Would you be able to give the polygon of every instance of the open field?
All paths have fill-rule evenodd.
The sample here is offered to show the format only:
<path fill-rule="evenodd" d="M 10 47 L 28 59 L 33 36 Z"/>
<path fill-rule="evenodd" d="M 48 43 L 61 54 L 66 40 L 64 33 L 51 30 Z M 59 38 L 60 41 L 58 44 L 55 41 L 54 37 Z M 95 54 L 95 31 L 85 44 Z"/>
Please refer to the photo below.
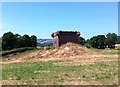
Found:
<path fill-rule="evenodd" d="M 3 61 L 1 61 L 2 65 L 2 83 L 5 84 L 12 84 L 20 85 L 24 84 L 24 85 L 28 84 L 32 85 L 33 83 L 34 85 L 41 84 L 43 85 L 48 84 L 57 84 L 78 85 L 96 85 L 94 84 L 101 85 L 117 85 L 118 83 L 118 50 L 112 49 L 107 49 L 103 50 L 97 49 L 89 49 L 82 47 L 75 48 L 76 45 L 68 45 L 66 46 L 62 46 L 61 48 L 55 49 L 43 50 L 44 54 L 39 50 L 37 50 L 26 52 L 19 54 L 11 55 L 4 58 L 3 57 Z M 80 51 L 76 51 L 76 50 L 80 49 Z M 42 54 L 38 53 L 41 52 Z M 55 52 L 54 53 L 54 54 L 51 53 Z M 72 54 L 67 54 L 70 53 Z"/>
<path fill-rule="evenodd" d="M 71 61 L 73 60 L 64 61 L 66 60 L 60 60 L 58 61 L 37 62 L 33 62 L 15 63 L 3 65 L 3 84 L 56 84 L 63 83 L 64 85 L 64 82 L 69 84 L 69 82 L 76 82 L 76 83 L 81 85 L 82 84 L 110 84 L 112 85 L 117 84 L 118 80 L 118 67 L 117 62 L 111 61 L 113 62 L 97 62 L 93 64 L 82 64 L 77 61 L 78 60 Z"/>

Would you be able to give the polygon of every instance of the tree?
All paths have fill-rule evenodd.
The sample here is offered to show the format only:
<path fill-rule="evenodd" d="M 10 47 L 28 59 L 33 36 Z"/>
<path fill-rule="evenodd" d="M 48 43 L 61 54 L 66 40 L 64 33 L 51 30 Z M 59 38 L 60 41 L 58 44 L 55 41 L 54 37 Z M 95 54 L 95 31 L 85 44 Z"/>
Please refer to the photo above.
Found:
<path fill-rule="evenodd" d="M 30 46 L 32 47 L 36 47 L 37 45 L 37 37 L 34 35 L 33 34 L 30 38 L 31 44 Z"/>
<path fill-rule="evenodd" d="M 1 46 L 3 47 L 0 47 L 4 50 L 10 50 L 14 48 L 28 47 L 36 47 L 37 43 L 37 37 L 34 35 L 33 34 L 30 38 L 29 36 L 25 34 L 26 35 L 21 36 L 18 34 L 14 34 L 11 32 L 6 32 L 8 33 L 4 33 L 2 37 L 1 39 L 0 37 L 0 40 L 2 44 Z"/>
<path fill-rule="evenodd" d="M 82 45 L 86 44 L 85 43 L 85 39 L 82 37 L 78 37 L 78 43 Z"/>
<path fill-rule="evenodd" d="M 25 34 L 26 35 L 23 35 L 21 39 L 23 46 L 24 47 L 30 47 L 31 43 L 30 37 L 29 36 Z"/>
<path fill-rule="evenodd" d="M 16 39 L 15 38 L 14 34 L 11 32 L 6 32 L 8 33 L 4 33 L 2 39 L 2 46 L 3 50 L 10 50 L 14 48 L 15 46 Z"/>
<path fill-rule="evenodd" d="M 87 39 L 85 42 L 85 46 L 88 48 L 91 48 L 91 44 L 89 43 L 91 43 L 90 40 L 91 39 Z"/>
<path fill-rule="evenodd" d="M 98 48 L 103 49 L 105 48 L 105 43 L 106 37 L 103 35 L 99 35 L 97 36 L 98 42 Z"/>
<path fill-rule="evenodd" d="M 108 47 L 108 48 L 112 49 L 110 48 L 115 48 L 115 44 L 117 43 L 117 35 L 114 33 L 108 33 L 106 36 L 107 38 L 105 42 L 105 43 Z"/>
<path fill-rule="evenodd" d="M 92 47 L 97 48 L 97 38 L 98 37 L 94 36 L 90 39 L 90 43 Z"/>
<path fill-rule="evenodd" d="M 94 36 L 90 39 L 90 43 L 92 47 L 102 49 L 106 48 L 105 47 L 105 41 L 106 39 L 104 35 L 97 35 L 99 36 Z"/>
<path fill-rule="evenodd" d="M 15 41 L 16 45 L 15 43 L 15 48 L 19 48 L 21 44 L 20 41 L 20 37 L 22 37 L 18 34 L 13 35 L 15 36 L 16 42 Z"/>

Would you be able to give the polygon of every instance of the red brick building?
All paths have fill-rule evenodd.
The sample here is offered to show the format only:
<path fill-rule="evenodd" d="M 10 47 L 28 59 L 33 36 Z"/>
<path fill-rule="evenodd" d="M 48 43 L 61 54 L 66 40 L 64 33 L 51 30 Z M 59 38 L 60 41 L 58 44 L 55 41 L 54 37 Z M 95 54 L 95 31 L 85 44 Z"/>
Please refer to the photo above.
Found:
<path fill-rule="evenodd" d="M 53 38 L 53 45 L 54 47 L 58 47 L 62 45 L 68 43 L 66 42 L 78 43 L 78 37 L 80 36 L 80 32 L 74 31 L 59 31 L 52 33 L 51 37 L 52 35 Z"/>

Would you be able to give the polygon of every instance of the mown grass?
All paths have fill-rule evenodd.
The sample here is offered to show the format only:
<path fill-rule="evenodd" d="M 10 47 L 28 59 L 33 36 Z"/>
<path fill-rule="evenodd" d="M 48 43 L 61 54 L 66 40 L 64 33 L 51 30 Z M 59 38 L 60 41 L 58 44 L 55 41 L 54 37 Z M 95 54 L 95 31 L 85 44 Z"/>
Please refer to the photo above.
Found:
<path fill-rule="evenodd" d="M 28 62 L 18 63 L 10 64 L 6 64 L 2 66 L 2 76 L 3 80 L 16 80 L 21 82 L 25 82 L 27 84 L 47 84 L 51 83 L 55 84 L 59 82 L 79 82 L 83 81 L 86 82 L 91 83 L 108 84 L 117 84 L 118 78 L 117 80 L 118 74 L 118 66 L 117 62 L 97 62 L 93 64 L 83 65 L 76 65 L 72 64 L 68 65 L 57 65 L 57 63 L 71 62 L 73 60 L 66 61 L 68 60 L 59 60 L 55 61 L 39 62 Z"/>

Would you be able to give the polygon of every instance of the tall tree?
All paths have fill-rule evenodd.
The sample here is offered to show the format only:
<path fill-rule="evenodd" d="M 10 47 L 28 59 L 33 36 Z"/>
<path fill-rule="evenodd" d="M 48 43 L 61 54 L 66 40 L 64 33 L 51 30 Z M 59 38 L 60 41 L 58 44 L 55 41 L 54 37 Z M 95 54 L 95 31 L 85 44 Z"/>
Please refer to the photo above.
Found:
<path fill-rule="evenodd" d="M 20 48 L 20 37 L 22 37 L 18 34 L 16 34 L 14 35 L 16 40 L 15 44 L 15 48 Z"/>
<path fill-rule="evenodd" d="M 30 47 L 31 46 L 32 47 L 36 47 L 37 45 L 37 37 L 34 35 L 33 35 L 30 37 L 31 43 Z"/>
<path fill-rule="evenodd" d="M 98 48 L 99 48 L 102 49 L 100 48 L 104 49 L 105 47 L 105 43 L 106 37 L 103 35 L 99 35 L 97 36 L 98 42 Z"/>
<path fill-rule="evenodd" d="M 14 48 L 15 46 L 16 40 L 14 34 L 11 32 L 6 32 L 8 33 L 4 33 L 2 39 L 2 46 L 3 50 L 10 50 Z"/>
<path fill-rule="evenodd" d="M 95 48 L 104 49 L 105 47 L 105 41 L 106 39 L 104 35 L 100 35 L 96 36 L 93 36 L 90 40 L 91 46 Z"/>
<path fill-rule="evenodd" d="M 25 34 L 26 35 L 23 35 L 21 39 L 23 42 L 23 47 L 30 47 L 31 41 L 29 36 Z"/>
<path fill-rule="evenodd" d="M 105 42 L 105 43 L 108 47 L 109 48 L 115 48 L 115 45 L 117 41 L 117 35 L 114 33 L 108 33 L 106 36 L 107 38 Z"/>
<path fill-rule="evenodd" d="M 97 36 L 92 36 L 94 37 L 90 38 L 90 43 L 92 47 L 97 48 L 98 46 L 97 40 Z"/>

